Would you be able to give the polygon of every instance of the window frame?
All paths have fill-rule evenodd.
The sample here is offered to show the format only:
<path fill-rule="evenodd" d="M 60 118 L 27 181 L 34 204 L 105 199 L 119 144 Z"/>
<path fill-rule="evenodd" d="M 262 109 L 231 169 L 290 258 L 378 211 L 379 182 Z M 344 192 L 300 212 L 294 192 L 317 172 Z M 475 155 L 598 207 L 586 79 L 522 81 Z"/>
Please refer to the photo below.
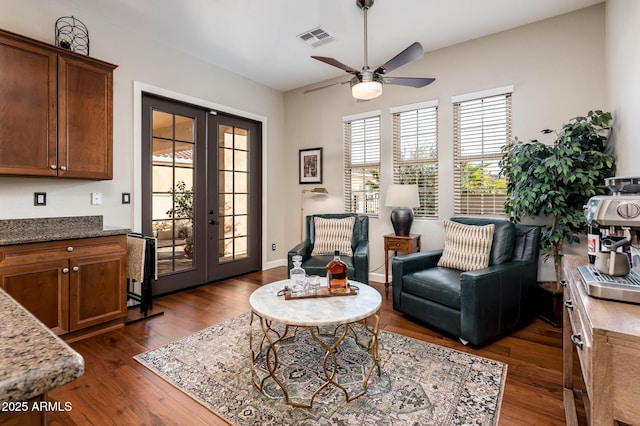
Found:
<path fill-rule="evenodd" d="M 499 88 L 452 97 L 454 117 L 454 215 L 474 215 L 505 216 L 504 207 L 507 189 L 505 179 L 499 176 L 499 163 L 503 155 L 503 147 L 512 143 L 512 104 L 513 86 Z M 482 175 L 472 183 L 473 193 L 466 194 L 463 186 L 466 179 L 462 170 L 469 164 L 474 168 L 482 170 Z M 470 150 L 470 154 L 462 154 L 465 149 Z M 474 170 L 469 170 L 470 175 Z M 504 115 L 504 121 L 500 120 Z"/>
<path fill-rule="evenodd" d="M 377 110 L 343 117 L 344 157 L 344 206 L 345 212 L 365 214 L 374 218 L 380 215 L 380 184 L 381 162 L 381 111 Z M 361 162 L 353 163 L 354 154 L 353 150 L 354 140 L 354 124 L 358 126 L 362 125 L 362 139 L 358 138 L 357 142 L 362 144 L 362 151 L 357 154 L 363 157 Z M 373 188 L 365 189 L 366 174 L 370 171 L 377 172 L 377 182 Z M 354 171 L 362 172 L 359 176 L 362 181 L 363 188 L 357 191 L 353 190 Z M 354 203 L 352 196 L 359 193 L 366 195 Z M 377 126 L 377 137 L 370 137 L 369 132 L 375 132 Z"/>
<path fill-rule="evenodd" d="M 415 218 L 428 219 L 439 219 L 439 213 L 439 164 L 438 115 L 439 111 L 437 99 L 418 103 L 391 108 L 393 127 L 393 135 L 392 139 L 393 149 L 393 184 L 418 184 L 420 201 L 420 207 L 414 209 Z M 402 167 L 417 167 L 421 168 L 426 166 L 431 172 L 431 182 L 427 185 L 421 184 L 415 176 L 407 176 L 402 173 Z M 403 141 L 406 137 L 416 144 L 416 157 L 412 159 L 403 159 Z M 418 155 L 421 139 L 424 143 L 425 138 L 432 141 L 432 155 L 428 157 Z M 402 122 L 405 114 L 415 114 L 415 135 L 403 134 L 411 131 L 409 121 L 405 129 Z M 421 114 L 426 114 L 426 117 L 420 117 Z M 425 125 L 421 126 L 421 120 Z"/>

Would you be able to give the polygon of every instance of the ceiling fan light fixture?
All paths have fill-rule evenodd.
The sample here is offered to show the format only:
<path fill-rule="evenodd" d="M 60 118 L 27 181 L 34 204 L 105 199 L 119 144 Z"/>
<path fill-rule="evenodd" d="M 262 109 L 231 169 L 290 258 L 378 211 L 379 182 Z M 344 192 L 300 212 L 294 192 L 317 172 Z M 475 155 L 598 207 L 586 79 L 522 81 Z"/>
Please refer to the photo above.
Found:
<path fill-rule="evenodd" d="M 355 99 L 364 100 L 370 100 L 376 98 L 382 94 L 382 83 L 378 81 L 363 81 L 352 85 L 351 89 L 352 91 L 352 95 Z"/>
<path fill-rule="evenodd" d="M 360 71 L 333 58 L 321 56 L 312 56 L 310 57 L 342 70 L 353 76 L 350 80 L 319 87 L 305 91 L 306 93 L 332 86 L 350 83 L 352 95 L 356 100 L 370 100 L 382 95 L 382 84 L 387 84 L 421 88 L 433 82 L 436 78 L 398 77 L 391 77 L 386 74 L 408 63 L 421 58 L 424 52 L 423 48 L 419 42 L 415 42 L 384 64 L 371 70 L 368 65 L 368 42 L 367 19 L 367 11 L 373 4 L 375 0 L 356 0 L 356 4 L 364 13 L 364 65 Z"/>

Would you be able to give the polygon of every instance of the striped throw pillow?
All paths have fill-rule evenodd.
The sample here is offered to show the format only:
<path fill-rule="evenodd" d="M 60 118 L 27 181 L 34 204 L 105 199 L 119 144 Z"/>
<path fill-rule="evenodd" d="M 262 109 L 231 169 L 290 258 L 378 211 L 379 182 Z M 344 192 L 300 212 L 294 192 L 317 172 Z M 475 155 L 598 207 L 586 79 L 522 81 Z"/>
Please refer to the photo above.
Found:
<path fill-rule="evenodd" d="M 334 219 L 314 217 L 315 237 L 314 247 L 311 256 L 322 255 L 333 255 L 336 250 L 340 251 L 340 254 L 346 256 L 353 256 L 351 244 L 355 219 L 354 215 L 340 219 Z"/>
<path fill-rule="evenodd" d="M 445 244 L 442 256 L 437 265 L 441 267 L 456 269 L 464 271 L 470 271 L 482 269 L 488 266 L 489 262 L 492 243 L 495 225 L 491 224 L 483 226 L 466 225 L 456 222 L 444 220 L 445 238 Z"/>

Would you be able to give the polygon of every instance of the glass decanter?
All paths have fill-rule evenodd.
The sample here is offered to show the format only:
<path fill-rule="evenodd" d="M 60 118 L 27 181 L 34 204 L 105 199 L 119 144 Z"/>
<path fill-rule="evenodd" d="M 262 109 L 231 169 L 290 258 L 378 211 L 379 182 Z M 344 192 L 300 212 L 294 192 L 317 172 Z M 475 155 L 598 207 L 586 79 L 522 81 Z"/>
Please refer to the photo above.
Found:
<path fill-rule="evenodd" d="M 302 261 L 302 256 L 298 255 L 294 255 L 292 259 L 294 266 L 290 271 L 290 280 L 292 284 L 292 296 L 301 296 L 305 295 L 306 285 L 306 274 L 305 270 L 301 267 Z"/>

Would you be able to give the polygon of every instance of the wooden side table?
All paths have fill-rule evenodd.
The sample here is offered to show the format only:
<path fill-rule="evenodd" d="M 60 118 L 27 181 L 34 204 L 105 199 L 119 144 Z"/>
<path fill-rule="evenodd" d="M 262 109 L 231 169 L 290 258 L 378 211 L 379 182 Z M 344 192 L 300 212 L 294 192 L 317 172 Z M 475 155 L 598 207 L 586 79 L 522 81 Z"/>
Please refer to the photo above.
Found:
<path fill-rule="evenodd" d="M 394 256 L 399 252 L 409 253 L 420 252 L 421 246 L 421 234 L 411 234 L 407 236 L 398 236 L 394 234 L 384 235 L 385 263 L 385 296 L 388 292 L 388 288 L 390 284 L 388 271 L 389 265 L 389 258 L 388 251 L 394 251 Z"/>

